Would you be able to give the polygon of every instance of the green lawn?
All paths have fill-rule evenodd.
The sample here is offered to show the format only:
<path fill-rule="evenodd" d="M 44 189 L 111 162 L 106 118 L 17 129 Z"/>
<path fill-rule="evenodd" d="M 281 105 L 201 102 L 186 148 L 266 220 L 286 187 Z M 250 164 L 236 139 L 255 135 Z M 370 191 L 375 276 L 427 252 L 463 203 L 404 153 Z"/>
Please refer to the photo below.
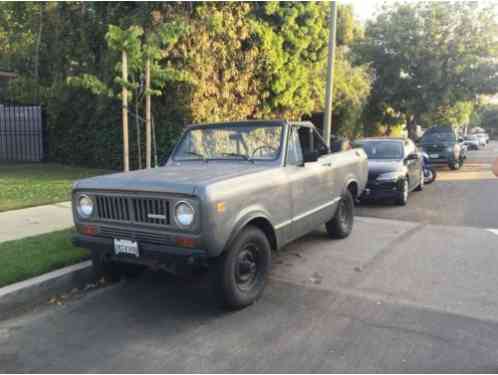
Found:
<path fill-rule="evenodd" d="M 5 211 L 22 208 L 70 200 L 70 189 L 73 181 L 81 178 L 105 174 L 110 172 L 104 170 L 80 168 L 51 163 L 18 163 L 14 164 L 0 164 L 0 212 Z"/>
<path fill-rule="evenodd" d="M 61 268 L 65 266 L 77 263 L 89 257 L 88 251 L 73 246 L 70 240 L 73 229 L 69 229 L 23 239 L 0 243 L 0 254 L 1 258 L 0 277 L 0 287 L 17 282 Z"/>

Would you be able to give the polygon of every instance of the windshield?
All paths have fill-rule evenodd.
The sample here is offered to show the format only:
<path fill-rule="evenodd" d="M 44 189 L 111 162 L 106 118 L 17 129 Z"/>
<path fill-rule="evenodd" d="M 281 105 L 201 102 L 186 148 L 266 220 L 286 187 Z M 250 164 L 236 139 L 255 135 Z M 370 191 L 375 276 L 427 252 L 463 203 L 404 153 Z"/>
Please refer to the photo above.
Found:
<path fill-rule="evenodd" d="M 231 160 L 236 159 L 247 160 L 270 161 L 275 160 L 280 156 L 283 132 L 283 127 L 272 125 L 245 126 L 228 124 L 221 126 L 207 126 L 193 129 L 188 131 L 183 138 L 176 151 L 173 159 L 176 161 L 199 160 L 210 160 L 215 159 L 220 160 Z"/>
<path fill-rule="evenodd" d="M 401 142 L 385 141 L 377 141 L 375 142 L 371 141 L 366 142 L 360 142 L 356 143 L 357 146 L 363 148 L 369 159 L 403 159 L 403 148 Z"/>
<path fill-rule="evenodd" d="M 449 132 L 447 133 L 433 133 L 424 135 L 421 140 L 422 143 L 445 142 L 455 142 L 456 138 L 454 134 Z"/>

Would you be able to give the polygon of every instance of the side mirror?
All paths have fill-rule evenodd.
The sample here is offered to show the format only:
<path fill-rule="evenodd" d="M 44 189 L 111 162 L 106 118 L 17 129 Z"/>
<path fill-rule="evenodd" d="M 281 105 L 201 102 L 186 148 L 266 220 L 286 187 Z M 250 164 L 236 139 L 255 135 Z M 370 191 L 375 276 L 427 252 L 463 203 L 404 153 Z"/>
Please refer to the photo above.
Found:
<path fill-rule="evenodd" d="M 308 151 L 303 153 L 303 159 L 304 163 L 311 162 L 316 162 L 318 159 L 320 155 L 319 151 L 315 150 L 311 151 Z"/>

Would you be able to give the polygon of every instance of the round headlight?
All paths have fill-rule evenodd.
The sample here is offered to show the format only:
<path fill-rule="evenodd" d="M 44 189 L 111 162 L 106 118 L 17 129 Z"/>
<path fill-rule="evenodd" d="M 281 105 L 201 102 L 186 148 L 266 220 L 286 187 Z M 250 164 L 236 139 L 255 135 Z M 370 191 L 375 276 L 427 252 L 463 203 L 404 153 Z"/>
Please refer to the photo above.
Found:
<path fill-rule="evenodd" d="M 86 195 L 82 195 L 79 197 L 78 204 L 78 208 L 77 206 L 78 214 L 83 218 L 87 218 L 91 216 L 93 212 L 94 208 L 94 206 L 93 202 L 90 197 Z"/>
<path fill-rule="evenodd" d="M 193 207 L 188 204 L 189 203 L 183 202 L 181 202 L 176 205 L 175 210 L 175 215 L 176 221 L 180 226 L 184 226 L 184 227 L 192 225 L 192 224 L 194 220 L 195 213 Z"/>

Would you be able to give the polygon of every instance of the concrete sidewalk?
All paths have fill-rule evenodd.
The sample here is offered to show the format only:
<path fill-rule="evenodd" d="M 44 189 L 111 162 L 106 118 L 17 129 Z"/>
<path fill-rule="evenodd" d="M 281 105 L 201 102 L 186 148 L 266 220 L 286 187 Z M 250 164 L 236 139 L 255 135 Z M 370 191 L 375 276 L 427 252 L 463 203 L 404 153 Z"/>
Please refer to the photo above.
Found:
<path fill-rule="evenodd" d="M 71 210 L 71 202 L 63 202 L 54 204 L 23 209 L 4 212 L 0 214 L 0 243 L 6 241 L 14 240 L 69 228 L 73 226 L 73 222 Z"/>

